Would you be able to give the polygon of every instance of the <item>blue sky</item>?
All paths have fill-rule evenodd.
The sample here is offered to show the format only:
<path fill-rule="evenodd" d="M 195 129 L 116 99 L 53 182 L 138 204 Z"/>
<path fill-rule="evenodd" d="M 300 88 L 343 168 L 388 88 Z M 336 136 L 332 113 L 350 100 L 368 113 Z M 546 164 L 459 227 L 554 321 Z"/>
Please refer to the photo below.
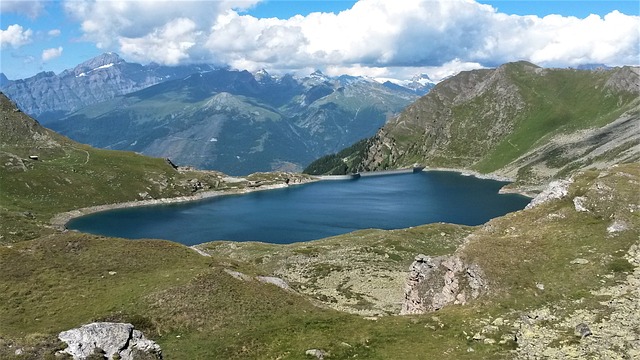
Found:
<path fill-rule="evenodd" d="M 500 11 L 508 14 L 545 16 L 552 14 L 557 14 L 567 16 L 585 17 L 591 14 L 605 15 L 614 10 L 631 15 L 638 15 L 640 11 L 640 2 L 635 0 L 617 1 L 600 1 L 588 0 L 584 1 L 568 0 L 544 0 L 540 1 L 516 0 L 498 0 L 496 1 L 479 1 L 479 3 L 491 5 Z M 311 0 L 285 1 L 281 0 L 270 0 L 259 4 L 247 12 L 257 17 L 272 17 L 287 18 L 297 14 L 306 15 L 312 12 L 339 12 L 350 8 L 358 1 L 327 0 L 323 1 Z"/>
<path fill-rule="evenodd" d="M 407 78 L 416 73 L 425 72 L 437 79 L 461 70 L 498 65 L 503 62 L 523 59 L 547 66 L 574 66 L 583 63 L 606 63 L 612 65 L 638 65 L 639 1 L 521 1 L 517 0 L 479 1 L 428 0 L 292 1 L 256 0 L 172 2 L 137 1 L 120 8 L 113 2 L 49 1 L 1 1 L 0 24 L 2 47 L 0 70 L 11 79 L 30 77 L 41 71 L 61 72 L 103 52 L 115 51 L 128 61 L 146 63 L 153 61 L 168 65 L 196 62 L 205 62 L 252 70 L 263 68 L 276 72 L 307 72 L 317 68 L 331 74 L 345 73 L 383 78 Z"/>

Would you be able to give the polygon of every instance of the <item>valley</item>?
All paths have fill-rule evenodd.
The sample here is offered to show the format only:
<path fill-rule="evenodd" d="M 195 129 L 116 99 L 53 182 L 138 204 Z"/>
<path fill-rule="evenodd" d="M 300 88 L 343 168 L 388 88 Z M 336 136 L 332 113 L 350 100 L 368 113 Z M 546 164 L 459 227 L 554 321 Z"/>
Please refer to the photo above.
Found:
<path fill-rule="evenodd" d="M 347 76 L 329 77 L 318 71 L 305 77 L 273 76 L 263 70 L 253 73 L 204 65 L 170 68 L 126 63 L 115 54 L 105 54 L 58 75 L 40 74 L 33 78 L 11 82 L 1 88 L 18 103 L 23 110 L 54 130 L 79 142 L 102 148 L 133 151 L 152 156 L 169 158 L 178 165 L 220 171 L 232 175 L 245 175 L 261 171 L 299 171 L 316 158 L 339 150 L 359 140 L 373 135 L 387 120 L 429 89 L 431 83 L 414 81 L 405 87 L 387 82 L 382 84 L 370 78 Z M 39 94 L 40 105 L 33 103 L 32 93 Z"/>
<path fill-rule="evenodd" d="M 390 121 L 372 137 L 324 162 L 332 173 L 337 163 L 344 171 L 390 169 L 417 164 L 512 177 L 515 181 L 507 190 L 537 193 L 530 207 L 472 226 L 436 223 L 395 230 L 368 229 L 319 240 L 280 245 L 255 242 L 217 241 L 190 247 L 159 239 L 130 240 L 61 230 L 59 214 L 122 203 L 144 204 L 166 198 L 196 199 L 207 194 L 234 193 L 311 181 L 311 176 L 292 172 L 258 173 L 237 178 L 214 170 L 199 170 L 133 152 L 98 149 L 74 141 L 41 126 L 4 95 L 0 100 L 0 237 L 0 358 L 53 359 L 64 346 L 57 334 L 93 321 L 128 322 L 160 345 L 165 359 L 223 358 L 228 359 L 301 359 L 320 352 L 327 358 L 418 359 L 433 355 L 445 359 L 637 357 L 640 342 L 637 324 L 640 212 L 637 190 L 640 184 L 637 144 L 638 107 L 637 68 L 625 67 L 605 71 L 547 70 L 525 63 L 510 63 L 493 70 L 473 70 L 445 80 Z M 279 123 L 274 106 L 265 107 L 266 101 L 247 107 L 247 94 L 214 95 L 183 92 L 211 108 L 236 102 L 239 113 L 260 112 L 260 122 Z M 160 110 L 164 83 L 108 101 L 135 109 L 140 100 L 152 99 Z M 574 89 L 575 97 L 562 109 L 567 92 L 553 87 L 554 81 Z M 575 335 L 583 323 L 594 336 Z M 253 85 L 254 74 L 233 73 Z M 482 131 L 470 119 L 484 121 Z"/>

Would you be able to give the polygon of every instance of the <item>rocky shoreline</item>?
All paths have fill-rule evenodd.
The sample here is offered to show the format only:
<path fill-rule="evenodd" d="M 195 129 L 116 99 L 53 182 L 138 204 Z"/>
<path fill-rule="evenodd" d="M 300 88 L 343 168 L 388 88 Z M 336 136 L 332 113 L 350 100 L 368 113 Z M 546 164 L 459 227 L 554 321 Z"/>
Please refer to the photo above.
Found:
<path fill-rule="evenodd" d="M 422 170 L 425 171 L 432 171 L 455 172 L 463 176 L 471 176 L 479 179 L 492 180 L 511 183 L 515 181 L 515 179 L 510 177 L 496 174 L 484 174 L 472 170 L 452 168 L 434 167 L 428 167 Z M 500 194 L 516 194 L 531 198 L 534 198 L 540 190 L 547 186 L 544 184 L 539 187 L 530 189 L 518 188 L 510 188 L 502 187 L 499 191 Z"/>
<path fill-rule="evenodd" d="M 57 214 L 50 220 L 50 225 L 56 229 L 62 231 L 67 230 L 66 225 L 73 219 L 87 215 L 100 212 L 118 209 L 171 204 L 198 201 L 220 196 L 242 194 L 257 191 L 263 191 L 283 188 L 295 185 L 300 185 L 318 181 L 330 181 L 320 176 L 296 183 L 288 184 L 284 183 L 264 185 L 257 187 L 247 187 L 239 189 L 221 190 L 213 190 L 197 192 L 192 195 L 165 198 L 142 200 L 136 200 L 125 202 L 92 206 L 73 210 Z M 429 167 L 421 171 L 438 171 L 455 172 L 465 176 L 471 176 L 482 179 L 510 182 L 515 181 L 511 178 L 494 174 L 483 174 L 472 170 L 449 168 L 435 168 Z M 520 189 L 509 189 L 502 188 L 499 193 L 515 193 L 532 198 L 537 194 Z M 240 179 L 237 181 L 227 181 L 230 182 L 241 182 L 246 180 Z"/>
<path fill-rule="evenodd" d="M 99 205 L 77 209 L 57 214 L 50 220 L 50 225 L 56 229 L 63 231 L 67 230 L 66 225 L 72 220 L 76 218 L 95 213 L 111 210 L 137 207 L 172 204 L 199 201 L 219 196 L 242 194 L 258 191 L 263 191 L 277 189 L 319 181 L 319 179 L 312 179 L 293 184 L 284 184 L 286 183 L 277 184 L 263 185 L 259 187 L 248 187 L 240 189 L 222 190 L 214 190 L 198 192 L 192 195 L 167 198 L 144 200 L 136 200 L 127 202 Z"/>

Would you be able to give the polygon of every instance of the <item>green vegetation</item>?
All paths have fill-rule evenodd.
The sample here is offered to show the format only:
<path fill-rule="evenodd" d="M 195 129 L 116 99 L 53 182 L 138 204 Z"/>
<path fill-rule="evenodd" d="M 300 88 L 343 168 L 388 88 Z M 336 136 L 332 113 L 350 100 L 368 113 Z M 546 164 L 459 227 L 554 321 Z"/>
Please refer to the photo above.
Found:
<path fill-rule="evenodd" d="M 303 173 L 314 175 L 340 175 L 358 172 L 356 166 L 362 162 L 365 151 L 369 143 L 368 139 L 364 139 L 337 153 L 324 156 L 314 161 L 303 170 Z"/>
<path fill-rule="evenodd" d="M 141 199 L 141 192 L 152 198 L 192 194 L 194 178 L 213 189 L 237 189 L 259 183 L 281 183 L 287 174 L 255 174 L 240 182 L 225 182 L 222 173 L 176 171 L 163 160 L 143 157 L 137 154 L 97 150 L 74 143 L 44 129 L 2 101 L 0 139 L 0 358 L 55 359 L 55 352 L 64 347 L 57 339 L 58 332 L 94 321 L 129 321 L 162 346 L 165 359 L 301 359 L 307 349 L 323 349 L 333 359 L 419 359 L 436 356 L 443 359 L 503 359 L 513 355 L 518 320 L 539 308 L 551 308 L 559 319 L 576 310 L 595 311 L 606 320 L 609 297 L 593 291 L 603 287 L 624 284 L 634 267 L 625 257 L 630 246 L 639 242 L 640 216 L 637 205 L 637 185 L 640 181 L 640 164 L 627 164 L 576 176 L 567 197 L 498 218 L 478 227 L 433 224 L 391 231 L 370 229 L 316 241 L 287 245 L 217 242 L 197 246 L 212 256 L 206 257 L 182 245 L 160 240 L 135 241 L 59 231 L 47 225 L 54 214 L 86 206 Z M 489 292 L 463 306 L 450 305 L 435 313 L 409 316 L 389 316 L 398 313 L 409 266 L 417 254 L 436 256 L 455 253 L 480 267 L 488 279 Z M 284 278 L 293 292 L 255 279 L 255 275 Z M 500 317 L 493 330 L 482 335 L 494 341 L 486 342 L 472 339 Z M 572 199 L 580 196 L 589 212 L 577 212 Z M 551 346 L 573 344 L 577 341 L 571 333 Z M 563 330 L 560 320 L 547 319 L 543 324 Z M 612 232 L 613 223 L 625 225 Z M 234 277 L 234 271 L 244 275 L 244 280 Z M 27 160 L 34 153 L 39 160 Z"/>
<path fill-rule="evenodd" d="M 355 169 L 379 170 L 411 166 L 416 163 L 427 166 L 471 169 L 484 173 L 507 171 L 510 177 L 517 173 L 519 184 L 539 183 L 555 176 L 563 177 L 592 164 L 606 165 L 621 162 L 637 161 L 640 157 L 635 149 L 638 139 L 628 135 L 637 128 L 639 110 L 638 89 L 629 84 L 637 83 L 639 73 L 627 67 L 603 71 L 584 71 L 569 69 L 543 69 L 526 62 L 504 64 L 497 69 L 464 72 L 438 84 L 431 92 L 408 107 L 396 118 L 390 121 L 373 137 L 368 140 L 364 149 L 357 145 L 343 150 L 338 157 L 329 157 L 318 160 L 319 166 L 314 171 L 327 173 Z M 358 159 L 344 166 L 341 159 Z"/>
<path fill-rule="evenodd" d="M 479 239 L 469 244 L 465 251 L 470 260 L 479 264 L 492 280 L 503 308 L 536 307 L 548 304 L 562 304 L 589 297 L 588 290 L 593 289 L 603 275 L 613 273 L 618 281 L 624 277 L 622 272 L 632 270 L 633 266 L 619 256 L 638 240 L 640 220 L 636 214 L 628 220 L 635 225 L 632 230 L 611 236 L 607 231 L 608 219 L 625 216 L 625 206 L 633 196 L 633 186 L 617 187 L 619 197 L 612 201 L 599 201 L 593 204 L 594 209 L 588 213 L 576 212 L 570 199 L 576 196 L 601 197 L 591 189 L 585 194 L 570 193 L 568 199 L 546 206 L 492 220 L 489 225 L 501 232 L 483 231 L 475 232 Z M 639 175 L 637 166 L 619 171 L 622 175 L 631 169 L 635 176 Z M 587 264 L 579 265 L 570 263 L 577 258 L 588 260 Z M 553 220 L 550 214 L 562 215 L 562 221 Z M 544 283 L 544 291 L 540 291 L 535 285 Z"/>
<path fill-rule="evenodd" d="M 637 95 L 627 92 L 618 92 L 606 89 L 605 83 L 611 74 L 607 72 L 592 72 L 572 70 L 546 70 L 544 77 L 525 69 L 513 66 L 509 74 L 527 105 L 527 110 L 516 118 L 514 130 L 473 167 L 481 172 L 490 172 L 501 168 L 531 149 L 538 142 L 555 134 L 562 133 L 568 134 L 583 129 L 603 126 L 611 122 L 631 108 Z M 558 168 L 564 164 L 555 164 Z"/>

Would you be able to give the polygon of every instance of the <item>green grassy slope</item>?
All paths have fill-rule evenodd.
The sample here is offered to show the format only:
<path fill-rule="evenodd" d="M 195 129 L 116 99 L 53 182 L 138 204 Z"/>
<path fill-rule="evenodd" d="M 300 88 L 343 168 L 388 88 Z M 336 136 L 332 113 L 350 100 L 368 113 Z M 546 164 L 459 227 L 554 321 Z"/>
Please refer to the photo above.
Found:
<path fill-rule="evenodd" d="M 543 69 L 526 62 L 509 63 L 493 70 L 478 70 L 461 73 L 438 84 L 431 92 L 414 103 L 396 118 L 390 121 L 374 137 L 369 139 L 366 148 L 356 147 L 345 149 L 341 157 L 363 159 L 347 170 L 370 170 L 407 167 L 417 163 L 429 166 L 473 169 L 483 173 L 498 172 L 507 167 L 532 167 L 531 161 L 544 164 L 547 171 L 541 171 L 541 178 L 556 173 L 566 174 L 596 163 L 601 150 L 612 144 L 616 149 L 610 149 L 608 158 L 615 159 L 627 150 L 637 151 L 638 140 L 625 133 L 593 134 L 590 138 L 581 139 L 581 131 L 600 129 L 624 117 L 637 124 L 640 105 L 640 90 L 637 85 L 639 73 L 637 68 L 624 67 L 605 71 L 584 71 L 569 69 Z M 327 165 L 315 170 L 320 173 L 331 171 L 335 166 Z M 535 175 L 523 170 L 520 180 Z M 312 164 L 309 168 L 317 168 L 319 164 Z M 567 154 L 561 162 L 557 160 Z"/>
<path fill-rule="evenodd" d="M 572 326 L 561 321 L 575 310 L 597 313 L 597 318 L 612 322 L 609 305 L 618 301 L 610 295 L 593 292 L 601 287 L 626 284 L 634 267 L 625 257 L 630 245 L 638 243 L 640 226 L 637 186 L 640 182 L 640 164 L 628 164 L 576 176 L 566 197 L 502 217 L 476 228 L 436 224 L 392 231 L 368 230 L 313 242 L 280 246 L 254 243 L 240 244 L 218 242 L 199 246 L 213 256 L 207 258 L 182 245 L 158 240 L 134 241 L 57 231 L 46 226 L 52 213 L 97 203 L 137 199 L 139 191 L 152 191 L 160 197 L 192 191 L 181 181 L 206 174 L 176 172 L 161 159 L 148 159 L 135 154 L 96 150 L 71 142 L 36 125 L 3 100 L 2 107 L 2 133 L 1 191 L 0 296 L 0 359 L 56 359 L 55 351 L 61 347 L 56 337 L 59 332 L 89 322 L 102 320 L 131 322 L 161 346 L 167 359 L 305 359 L 305 350 L 316 348 L 328 352 L 331 359 L 422 359 L 429 356 L 445 359 L 501 359 L 513 357 L 520 319 L 543 307 L 555 315 L 543 323 L 562 332 L 549 347 L 585 344 L 573 335 Z M 436 313 L 408 316 L 387 316 L 401 303 L 407 270 L 415 254 L 440 255 L 456 251 L 460 244 L 466 244 L 457 252 L 466 260 L 480 265 L 488 278 L 490 292 L 465 306 L 447 306 Z M 255 275 L 278 276 L 288 281 L 294 293 L 254 280 Z M 573 201 L 579 196 L 589 212 L 577 212 Z M 379 311 L 373 319 L 354 314 L 360 310 Z M 251 279 L 237 280 L 227 270 L 239 271 Z M 623 339 L 618 354 L 628 353 L 630 343 Z M 38 161 L 24 159 L 37 150 Z M 588 260 L 584 265 L 571 264 L 577 258 Z M 472 339 L 479 333 L 493 341 Z M 381 284 L 386 284 L 387 295 L 380 296 Z M 607 230 L 614 224 L 622 225 L 618 231 Z M 587 341 L 604 341 L 601 335 Z M 352 313 L 333 310 L 341 306 Z M 258 174 L 256 179 L 273 175 Z"/>
<path fill-rule="evenodd" d="M 538 143 L 558 133 L 570 134 L 578 130 L 601 127 L 615 120 L 625 112 L 637 105 L 637 94 L 630 92 L 619 92 L 607 89 L 605 84 L 612 74 L 605 72 L 592 72 L 556 69 L 546 70 L 543 76 L 516 68 L 510 71 L 509 76 L 516 85 L 527 106 L 526 112 L 517 115 L 513 131 L 477 163 L 473 167 L 482 172 L 490 172 L 501 168 L 525 153 Z"/>
<path fill-rule="evenodd" d="M 432 354 L 445 359 L 503 359 L 517 345 L 513 340 L 519 318 L 541 307 L 553 306 L 553 315 L 561 317 L 575 310 L 606 312 L 607 297 L 591 295 L 591 290 L 622 282 L 633 267 L 623 257 L 630 244 L 638 242 L 640 223 L 637 213 L 628 211 L 636 199 L 632 182 L 640 180 L 640 167 L 627 164 L 605 174 L 589 173 L 577 179 L 567 198 L 491 221 L 487 226 L 457 231 L 454 226 L 429 225 L 410 231 L 411 236 L 403 236 L 403 231 L 367 231 L 309 243 L 286 245 L 212 243 L 201 247 L 214 256 L 203 257 L 183 246 L 164 241 L 132 241 L 69 233 L 58 233 L 0 248 L 0 349 L 0 355 L 10 354 L 18 346 L 42 359 L 59 346 L 55 338 L 56 332 L 91 321 L 107 320 L 132 322 L 162 346 L 165 357 L 173 359 L 225 358 L 230 359 L 300 359 L 308 348 L 321 348 L 337 359 L 353 358 L 384 359 L 394 358 L 419 359 Z M 451 251 L 471 232 L 462 256 L 480 265 L 490 280 L 491 293 L 466 306 L 449 306 L 433 314 L 409 316 L 384 316 L 374 320 L 313 305 L 306 296 L 287 292 L 269 284 L 235 279 L 223 270 L 230 269 L 249 275 L 273 275 L 275 269 L 296 264 L 287 259 L 298 258 L 298 264 L 308 263 L 312 281 L 303 283 L 289 282 L 294 289 L 305 292 L 301 285 L 311 289 L 334 275 L 369 278 L 368 271 L 389 266 L 406 270 L 415 252 L 437 255 Z M 506 321 L 486 335 L 496 343 L 473 340 L 472 336 L 499 317 Z M 590 213 L 576 213 L 571 198 L 585 196 Z M 338 286 L 336 294 L 370 299 L 365 292 Z M 625 222 L 629 229 L 610 235 L 606 229 L 615 219 Z M 442 242 L 442 232 L 456 236 L 451 247 Z M 588 265 L 571 265 L 574 258 L 587 258 Z M 561 340 L 574 341 L 572 332 L 568 330 Z M 425 238 L 416 244 L 416 236 Z M 321 296 L 314 301 L 327 301 Z M 544 283 L 544 291 L 536 286 Z M 603 193 L 603 185 L 610 188 Z"/>

